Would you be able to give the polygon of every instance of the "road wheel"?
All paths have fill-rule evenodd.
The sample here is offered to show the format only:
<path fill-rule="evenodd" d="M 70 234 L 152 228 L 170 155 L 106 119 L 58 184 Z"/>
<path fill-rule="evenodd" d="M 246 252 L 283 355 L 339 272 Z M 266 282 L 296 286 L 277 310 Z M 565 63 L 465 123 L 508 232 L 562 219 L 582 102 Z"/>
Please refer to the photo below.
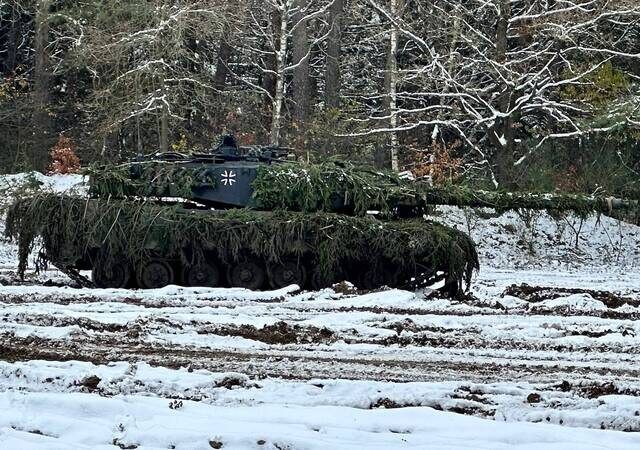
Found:
<path fill-rule="evenodd" d="M 274 263 L 269 265 L 269 281 L 272 288 L 276 289 L 281 288 L 295 284 L 302 288 L 305 286 L 306 280 L 306 270 L 303 265 L 299 263 L 297 259 L 286 259 L 279 263 Z"/>
<path fill-rule="evenodd" d="M 197 287 L 217 287 L 221 285 L 221 276 L 220 271 L 217 265 L 213 263 L 202 263 L 187 267 L 186 266 L 183 276 L 183 280 L 186 286 Z"/>
<path fill-rule="evenodd" d="M 127 260 L 123 258 L 118 258 L 108 267 L 93 267 L 91 273 L 92 281 L 98 288 L 119 289 L 127 287 L 128 284 L 131 278 L 131 267 Z"/>
<path fill-rule="evenodd" d="M 382 287 L 385 283 L 385 278 L 384 274 L 380 268 L 376 267 L 372 267 L 360 273 L 358 279 L 358 288 L 365 290 L 370 290 Z"/>
<path fill-rule="evenodd" d="M 231 266 L 228 272 L 228 281 L 232 287 L 241 287 L 253 290 L 258 290 L 264 286 L 266 278 L 266 274 L 265 270 L 261 264 L 251 261 L 241 261 Z"/>
<path fill-rule="evenodd" d="M 318 268 L 312 271 L 311 282 L 311 288 L 314 290 L 319 290 L 330 287 L 335 283 L 335 277 L 329 275 L 324 273 Z"/>
<path fill-rule="evenodd" d="M 137 280 L 140 287 L 144 289 L 154 289 L 163 287 L 175 283 L 175 277 L 174 270 L 168 262 L 158 259 L 152 259 L 140 264 L 142 265 L 137 269 Z"/>

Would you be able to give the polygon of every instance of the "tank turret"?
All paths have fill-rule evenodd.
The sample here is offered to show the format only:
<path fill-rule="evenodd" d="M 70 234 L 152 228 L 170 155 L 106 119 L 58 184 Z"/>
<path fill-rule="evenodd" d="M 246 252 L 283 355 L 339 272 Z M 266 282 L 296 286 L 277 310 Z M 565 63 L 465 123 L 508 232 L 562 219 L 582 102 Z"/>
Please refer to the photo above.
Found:
<path fill-rule="evenodd" d="M 637 200 L 615 198 L 603 195 L 590 196 L 573 194 L 514 192 L 478 190 L 463 186 L 434 187 L 428 181 L 407 179 L 390 172 L 356 166 L 347 162 L 334 161 L 318 164 L 307 164 L 288 161 L 281 157 L 286 153 L 278 149 L 259 150 L 254 148 L 247 148 L 232 156 L 220 153 L 168 159 L 162 155 L 142 162 L 112 167 L 103 167 L 92 170 L 91 195 L 100 198 L 151 197 L 162 198 L 173 197 L 217 208 L 243 207 L 267 211 L 279 209 L 303 212 L 316 212 L 321 211 L 360 216 L 374 213 L 385 218 L 421 217 L 436 205 L 445 205 L 503 210 L 516 209 L 531 209 L 557 211 L 572 211 L 582 215 L 601 213 L 623 217 L 634 222 L 640 209 Z"/>

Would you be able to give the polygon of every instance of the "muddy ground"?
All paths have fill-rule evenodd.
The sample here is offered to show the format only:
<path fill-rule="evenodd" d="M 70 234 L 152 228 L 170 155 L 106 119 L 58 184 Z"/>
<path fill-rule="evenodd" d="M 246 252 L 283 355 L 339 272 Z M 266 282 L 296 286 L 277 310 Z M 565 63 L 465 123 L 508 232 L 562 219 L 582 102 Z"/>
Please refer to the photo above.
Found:
<path fill-rule="evenodd" d="M 314 293 L 286 292 L 249 294 L 236 290 L 197 291 L 181 290 L 156 292 L 87 290 L 51 283 L 0 286 L 0 361 L 16 363 L 40 360 L 56 362 L 85 361 L 99 366 L 120 362 L 178 369 L 242 373 L 251 380 L 277 379 L 298 381 L 336 379 L 394 382 L 425 382 L 462 381 L 486 386 L 495 383 L 524 383 L 538 388 L 522 397 L 521 404 L 555 409 L 549 396 L 567 393 L 585 401 L 597 401 L 614 396 L 638 397 L 640 392 L 640 326 L 638 322 L 640 299 L 632 277 L 608 284 L 578 274 L 569 287 L 563 279 L 549 285 L 539 282 L 550 278 L 525 272 L 523 283 L 512 283 L 513 277 L 491 272 L 476 280 L 470 295 L 458 300 L 443 299 L 431 292 L 380 291 L 367 293 L 328 290 Z M 454 390 L 444 399 L 422 399 L 421 405 L 454 412 L 494 418 L 503 400 L 477 388 Z M 91 378 L 76 381 L 69 389 L 110 394 L 115 390 Z M 369 408 L 397 408 L 417 405 L 381 394 L 369 404 Z M 635 421 L 616 424 L 612 421 L 605 426 L 635 432 Z M 198 398 L 182 394 L 173 396 L 186 401 Z"/>

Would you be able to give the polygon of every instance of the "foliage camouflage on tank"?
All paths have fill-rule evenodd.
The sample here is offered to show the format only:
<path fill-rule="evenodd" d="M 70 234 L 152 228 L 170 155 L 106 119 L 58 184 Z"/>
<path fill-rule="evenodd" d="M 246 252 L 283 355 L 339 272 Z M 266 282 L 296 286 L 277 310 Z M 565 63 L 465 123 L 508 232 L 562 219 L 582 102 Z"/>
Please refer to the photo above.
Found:
<path fill-rule="evenodd" d="M 307 212 L 320 211 L 330 211 L 334 208 L 336 196 L 342 201 L 339 203 L 357 215 L 366 215 L 368 211 L 377 211 L 383 214 L 391 213 L 398 205 L 405 204 L 409 205 L 418 204 L 420 199 L 419 194 L 411 184 L 394 173 L 367 168 L 359 168 L 348 162 L 327 162 L 318 164 L 287 163 L 261 167 L 253 184 L 255 206 L 260 209 L 270 210 L 280 208 L 290 210 Z"/>
<path fill-rule="evenodd" d="M 400 207 L 413 208 L 412 216 L 418 216 L 428 212 L 429 206 L 444 205 L 467 207 L 489 207 L 500 211 L 524 209 L 532 209 L 558 211 L 572 211 L 583 218 L 598 212 L 610 215 L 614 211 L 626 211 L 626 217 L 640 217 L 640 208 L 637 200 L 622 201 L 602 195 L 592 196 L 572 194 L 511 192 L 478 190 L 463 186 L 433 186 L 423 181 L 407 180 L 393 173 L 369 168 L 359 168 L 348 162 L 333 161 L 319 164 L 285 163 L 259 166 L 253 185 L 252 209 L 271 210 L 281 209 L 305 212 L 346 212 L 363 217 L 369 211 L 376 211 L 384 215 L 392 215 Z M 110 166 L 91 171 L 92 182 L 90 192 L 92 196 L 122 198 L 128 196 L 164 197 L 169 196 L 190 198 L 192 188 L 204 184 L 215 185 L 216 180 L 207 176 L 206 166 L 186 168 L 169 162 L 145 163 L 142 177 L 133 180 L 131 176 L 131 165 Z M 340 200 L 340 207 L 336 209 L 336 199 Z"/>
<path fill-rule="evenodd" d="M 171 282 L 184 283 L 190 268 L 211 264 L 220 269 L 250 262 L 267 267 L 263 278 L 268 278 L 272 287 L 280 287 L 286 279 L 278 276 L 274 283 L 274 273 L 281 273 L 286 261 L 293 261 L 306 272 L 305 280 L 295 279 L 299 283 L 311 287 L 323 287 L 341 279 L 361 280 L 365 287 L 425 285 L 445 279 L 452 294 L 470 281 L 473 271 L 478 269 L 478 258 L 474 243 L 466 234 L 434 222 L 418 219 L 384 222 L 370 217 L 354 217 L 329 213 L 263 212 L 244 209 L 217 211 L 186 210 L 179 206 L 169 206 L 147 201 L 89 199 L 82 197 L 47 194 L 39 194 L 16 202 L 9 210 L 7 217 L 6 236 L 19 242 L 20 271 L 24 272 L 29 254 L 38 236 L 42 237 L 45 257 L 58 267 L 93 268 L 95 278 L 107 285 L 113 280 L 114 271 L 128 271 L 131 275 L 124 284 L 131 285 L 136 280 L 145 287 L 152 283 L 141 281 L 140 267 L 156 262 L 169 265 L 174 275 Z M 231 270 L 226 272 L 226 284 L 236 284 L 231 279 L 234 275 Z M 247 287 L 262 288 L 265 280 L 257 285 Z M 224 274 L 219 277 L 219 284 L 224 284 Z"/>
<path fill-rule="evenodd" d="M 332 206 L 332 196 L 338 195 L 360 216 L 370 211 L 391 212 L 399 206 L 415 207 L 417 214 L 424 214 L 430 206 L 445 205 L 464 207 L 486 207 L 501 211 L 524 209 L 571 211 L 580 216 L 584 217 L 597 213 L 609 213 L 613 210 L 640 211 L 638 202 L 634 200 L 624 201 L 605 196 L 591 196 L 572 194 L 546 193 L 534 193 L 480 190 L 458 185 L 434 186 L 425 181 L 416 181 L 403 178 L 393 173 L 369 168 L 359 168 L 350 163 L 329 162 L 321 164 L 299 164 L 291 163 L 275 165 L 261 168 L 254 183 L 256 206 L 263 209 L 280 208 L 299 211 L 330 211 Z"/>
<path fill-rule="evenodd" d="M 186 198 L 190 197 L 194 187 L 203 184 L 208 184 L 215 186 L 216 180 L 207 174 L 208 168 L 204 166 L 197 168 L 192 168 L 174 164 L 149 161 L 134 164 L 108 165 L 95 165 L 89 168 L 84 173 L 91 178 L 90 189 L 90 195 L 94 197 L 106 197 L 123 198 L 131 196 L 152 197 L 160 198 L 165 197 L 177 197 Z"/>

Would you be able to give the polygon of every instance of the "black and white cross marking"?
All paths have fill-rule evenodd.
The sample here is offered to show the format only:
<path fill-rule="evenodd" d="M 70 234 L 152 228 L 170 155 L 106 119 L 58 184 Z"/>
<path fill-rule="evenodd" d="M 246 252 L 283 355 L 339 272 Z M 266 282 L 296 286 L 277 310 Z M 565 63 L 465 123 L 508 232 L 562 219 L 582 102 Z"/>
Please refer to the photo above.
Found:
<path fill-rule="evenodd" d="M 225 170 L 221 175 L 221 182 L 226 186 L 231 186 L 236 183 L 237 180 L 235 179 L 236 175 L 236 173 L 232 170 L 227 171 Z"/>

